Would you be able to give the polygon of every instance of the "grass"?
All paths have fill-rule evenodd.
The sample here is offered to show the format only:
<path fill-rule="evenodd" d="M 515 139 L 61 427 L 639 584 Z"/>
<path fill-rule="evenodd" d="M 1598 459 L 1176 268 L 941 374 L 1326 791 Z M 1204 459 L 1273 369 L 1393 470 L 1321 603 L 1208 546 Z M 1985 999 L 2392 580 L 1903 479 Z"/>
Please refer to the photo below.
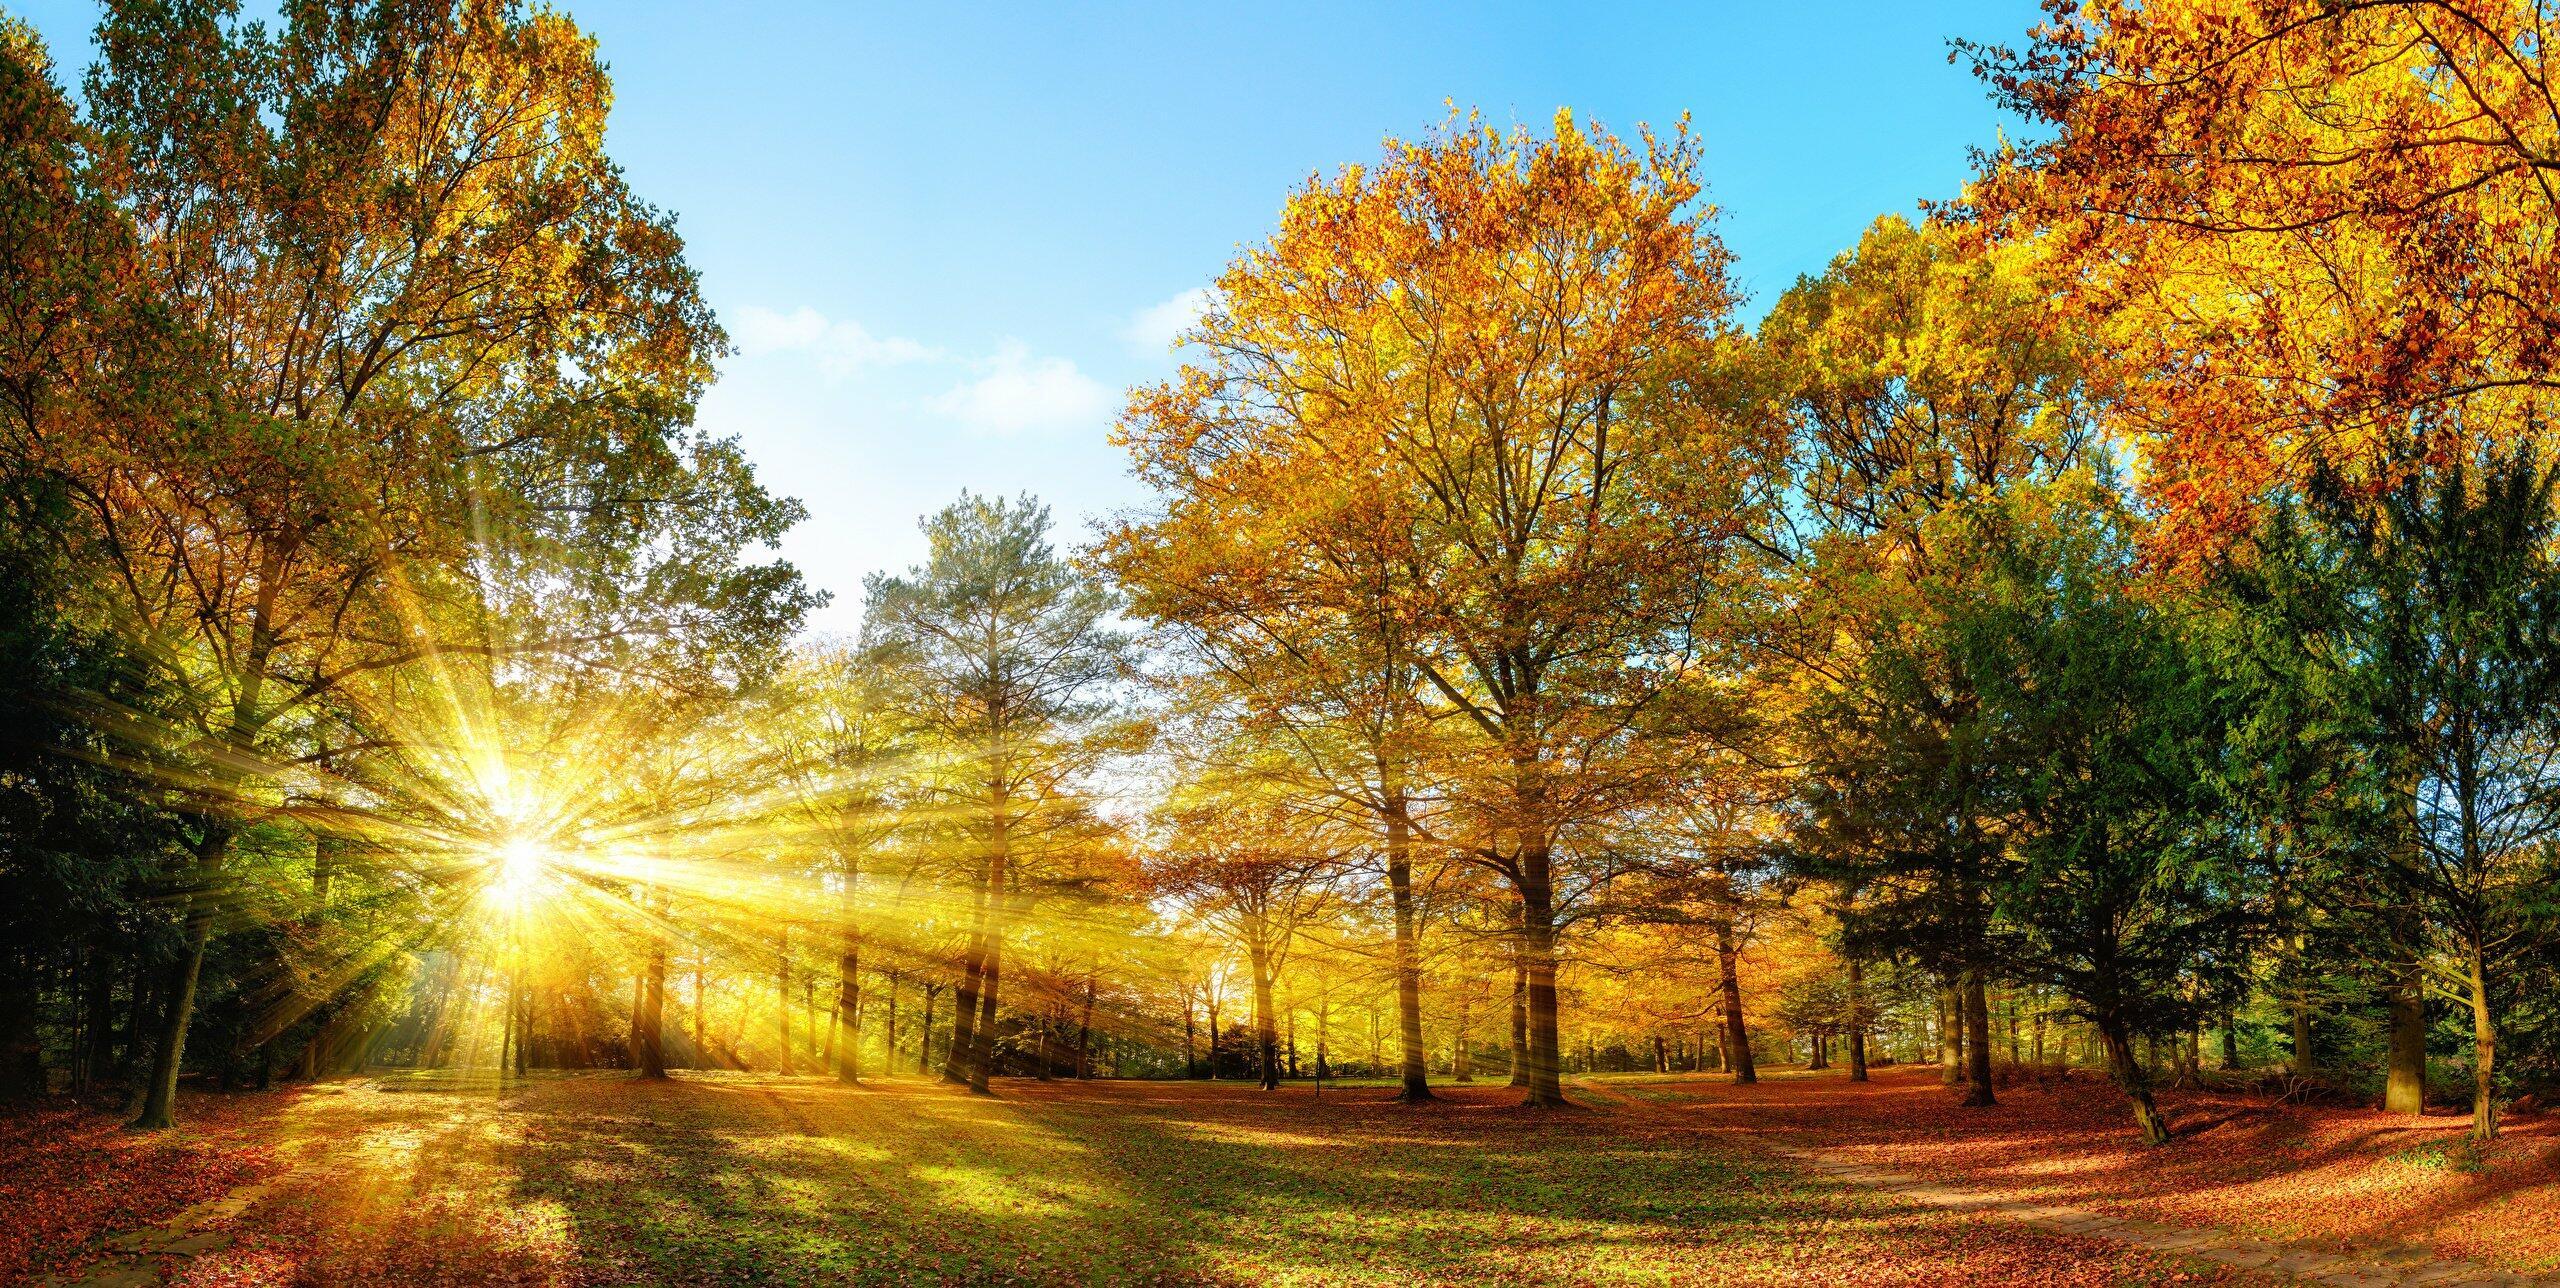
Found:
<path fill-rule="evenodd" d="M 1394 1106 L 1380 1089 L 1258 1092 L 1236 1083 L 1010 1083 L 992 1100 L 917 1081 L 850 1089 L 819 1079 L 707 1074 L 656 1084 L 597 1074 L 512 1082 L 427 1076 L 332 1084 L 301 1093 L 271 1119 L 286 1180 L 236 1223 L 237 1242 L 195 1260 L 179 1281 L 193 1286 L 313 1283 L 626 1283 L 1839 1284 L 2259 1282 L 2165 1263 L 2111 1244 L 2036 1233 L 1980 1216 L 1935 1211 L 1801 1177 L 1699 1121 L 1623 1098 L 1638 1082 L 1588 1089 L 1593 1108 L 1529 1112 L 1500 1087 L 1458 1088 L 1432 1107 Z"/>

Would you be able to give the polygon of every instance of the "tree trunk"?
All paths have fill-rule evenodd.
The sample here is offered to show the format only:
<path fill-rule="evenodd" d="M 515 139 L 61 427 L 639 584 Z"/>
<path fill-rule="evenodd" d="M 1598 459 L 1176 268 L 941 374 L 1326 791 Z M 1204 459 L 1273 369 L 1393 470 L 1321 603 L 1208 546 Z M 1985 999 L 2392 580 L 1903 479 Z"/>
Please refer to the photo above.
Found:
<path fill-rule="evenodd" d="M 1983 970 L 1977 966 L 1967 971 L 1963 998 L 1966 1031 L 1967 1093 L 1964 1102 L 1967 1106 L 1982 1107 L 1995 1104 L 1988 1011 Z"/>
<path fill-rule="evenodd" d="M 235 834 L 229 822 L 210 822 L 196 853 L 193 887 L 188 894 L 184 946 L 173 965 L 166 989 L 165 1004 L 142 1104 L 130 1127 L 136 1130 L 165 1130 L 175 1125 L 174 1104 L 194 1002 L 212 933 L 214 886 L 225 864 Z"/>
<path fill-rule="evenodd" d="M 639 1012 L 635 1022 L 636 1061 L 641 1077 L 655 1079 L 667 1078 L 664 1050 L 664 999 L 667 968 L 667 952 L 664 940 L 653 938 L 644 973 Z"/>
<path fill-rule="evenodd" d="M 2138 1131 L 2146 1144 L 2165 1145 L 2170 1139 L 2169 1129 L 2156 1107 L 2146 1074 L 2135 1057 L 2131 1042 L 2120 1023 L 2110 1020 L 2101 1020 L 2098 1026 L 2111 1074 L 2129 1100 Z"/>
<path fill-rule="evenodd" d="M 2469 995 L 2474 1023 L 2475 1047 L 2475 1092 L 2471 1138 L 2484 1143 L 2494 1139 L 2497 1131 L 2494 1073 L 2497 1042 L 2486 973 L 2485 955 L 2475 943 L 2469 954 Z"/>
<path fill-rule="evenodd" d="M 1527 1048 L 1529 1083 L 1524 1104 L 1537 1107 L 1563 1106 L 1566 1102 L 1561 1091 L 1561 1058 L 1554 936 L 1554 914 L 1547 847 L 1543 842 L 1525 848 L 1520 862 L 1527 1005 Z"/>
<path fill-rule="evenodd" d="M 840 950 L 836 1022 L 831 1041 L 837 1050 L 837 1071 L 839 1082 L 857 1085 L 861 1080 L 861 1057 L 859 1035 L 859 1010 L 861 995 L 859 979 L 861 942 L 858 934 L 848 931 Z"/>
<path fill-rule="evenodd" d="M 1405 798 L 1391 777 L 1386 792 L 1386 860 L 1392 912 L 1395 985 L 1401 1055 L 1401 1087 L 1397 1099 L 1407 1104 L 1433 1099 L 1428 1083 L 1427 1051 L 1424 1045 L 1420 997 L 1420 969 L 1417 928 L 1412 883 L 1410 826 Z"/>
<path fill-rule="evenodd" d="M 1248 945 L 1248 954 L 1253 976 L 1256 1039 L 1259 1052 L 1259 1086 L 1265 1090 L 1276 1090 L 1279 1084 L 1278 1047 L 1271 973 L 1268 963 L 1268 952 L 1257 929 Z"/>
<path fill-rule="evenodd" d="M 1864 998 L 1862 962 L 1851 956 L 1846 965 L 1849 999 L 1849 1027 L 1847 1039 L 1850 1062 L 1850 1081 L 1865 1082 L 1869 1080 L 1866 1034 L 1867 1015 Z"/>
<path fill-rule="evenodd" d="M 1007 795 L 999 784 L 991 791 L 990 837 L 986 877 L 985 938 L 978 1004 L 979 1014 L 967 1071 L 972 1092 L 989 1094 L 989 1082 L 995 1058 L 995 1028 L 1000 996 L 1003 944 L 1009 907 L 1009 827 Z"/>
<path fill-rule="evenodd" d="M 995 1059 L 995 1032 L 1001 981 L 1002 949 L 1001 931 L 992 927 L 979 983 L 978 1014 L 971 1054 L 968 1060 L 968 1084 L 972 1092 L 983 1095 L 991 1094 L 990 1080 Z"/>
<path fill-rule="evenodd" d="M 1733 921 L 1729 913 L 1719 912 L 1714 920 L 1722 1008 L 1724 1012 L 1723 1060 L 1737 1084 L 1756 1083 L 1756 1063 L 1751 1050 L 1738 976 L 1738 948 Z"/>
<path fill-rule="evenodd" d="M 2397 967 L 2389 996 L 2389 1042 L 2384 1107 L 2388 1113 L 2424 1115 L 2426 1082 L 2426 1030 L 2422 989 L 2418 963 L 2413 958 Z"/>

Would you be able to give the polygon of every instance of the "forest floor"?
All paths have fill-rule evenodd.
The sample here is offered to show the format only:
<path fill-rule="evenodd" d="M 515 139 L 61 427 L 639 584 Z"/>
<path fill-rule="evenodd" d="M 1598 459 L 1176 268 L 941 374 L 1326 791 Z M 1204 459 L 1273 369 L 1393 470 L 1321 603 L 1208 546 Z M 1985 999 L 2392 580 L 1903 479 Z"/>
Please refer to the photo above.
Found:
<path fill-rule="evenodd" d="M 616 1074 L 531 1077 L 404 1075 L 344 1080 L 260 1096 L 190 1098 L 191 1126 L 164 1138 L 127 1136 L 98 1114 L 0 1122 L 0 1280 L 177 1284 L 1122 1283 L 2266 1284 L 2283 1280 L 1868 1187 L 1776 1152 L 1815 1144 L 1889 1165 L 2163 1220 L 2249 1224 L 2294 1237 L 2365 1238 L 2411 1230 L 2457 1254 L 2528 1270 L 2553 1253 L 2552 1137 L 2529 1124 L 2478 1173 L 2439 1163 L 2456 1122 L 2416 1133 L 2352 1113 L 2172 1094 L 2168 1108 L 2194 1134 L 2159 1152 L 2130 1149 L 2127 1124 L 2099 1086 L 2013 1087 L 1997 1110 L 1959 1111 L 1925 1071 L 1886 1071 L 1871 1085 L 1786 1073 L 1745 1089 L 1713 1077 L 1607 1078 L 1578 1085 L 1585 1108 L 1533 1113 L 1498 1085 L 1446 1089 L 1441 1103 L 1408 1110 L 1374 1087 L 1260 1093 L 1239 1084 L 1014 1082 L 987 1099 L 913 1079 L 848 1090 L 824 1079 L 710 1073 L 650 1085 Z"/>

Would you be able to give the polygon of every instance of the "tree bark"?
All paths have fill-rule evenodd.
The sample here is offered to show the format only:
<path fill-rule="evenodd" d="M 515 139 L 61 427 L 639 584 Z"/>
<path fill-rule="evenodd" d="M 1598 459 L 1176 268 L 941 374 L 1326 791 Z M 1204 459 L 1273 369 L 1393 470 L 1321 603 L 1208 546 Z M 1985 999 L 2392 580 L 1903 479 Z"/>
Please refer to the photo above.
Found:
<path fill-rule="evenodd" d="M 1400 783 L 1393 775 L 1381 774 L 1386 786 L 1386 853 L 1393 923 L 1395 981 L 1402 1068 L 1399 1101 L 1416 1104 L 1433 1098 L 1428 1084 L 1427 1053 L 1424 1043 L 1420 998 L 1420 967 L 1412 881 L 1410 823 Z"/>
<path fill-rule="evenodd" d="M 968 1084 L 972 1092 L 982 1095 L 991 1094 L 990 1080 L 995 1059 L 994 1045 L 1001 979 L 1002 945 L 1000 928 L 992 927 L 979 983 L 978 1014 L 971 1054 L 968 1061 Z"/>
<path fill-rule="evenodd" d="M 2419 964 L 2413 958 L 2398 965 L 2389 995 L 2389 1043 L 2384 1104 L 2386 1112 L 2416 1116 L 2424 1114 L 2426 1082 L 2426 1026 Z"/>
<path fill-rule="evenodd" d="M 1974 966 L 1966 972 L 1963 1001 L 1966 1031 L 1967 1093 L 1964 1103 L 1977 1108 L 1996 1104 L 1993 1079 L 1988 1010 L 1983 969 Z"/>
<path fill-rule="evenodd" d="M 1849 1000 L 1849 1027 L 1847 1037 L 1851 1082 L 1865 1082 L 1869 1080 L 1865 1027 L 1867 1022 L 1863 988 L 1863 966 L 1853 955 L 1846 963 Z"/>
<path fill-rule="evenodd" d="M 662 1079 L 667 1077 L 664 1049 L 664 1000 L 667 969 L 667 949 L 663 939 L 653 938 L 644 973 L 639 1012 L 635 1024 L 636 1063 L 642 1078 Z"/>
<path fill-rule="evenodd" d="M 1274 1008 L 1272 972 L 1269 967 L 1268 950 L 1258 929 L 1252 932 L 1248 947 L 1248 955 L 1253 976 L 1256 1038 L 1259 1055 L 1259 1085 L 1264 1090 L 1276 1090 L 1279 1085 L 1278 1046 Z"/>
<path fill-rule="evenodd" d="M 1729 913 L 1719 912 L 1714 922 L 1719 968 L 1719 983 L 1724 1020 L 1723 1057 L 1737 1084 L 1757 1083 L 1756 1063 L 1751 1050 L 1749 1033 L 1744 1014 L 1738 974 L 1738 949 L 1733 921 Z"/>
<path fill-rule="evenodd" d="M 837 1050 L 837 1072 L 839 1081 L 846 1084 L 859 1084 L 861 1080 L 861 1057 L 859 1035 L 859 1011 L 861 992 L 859 979 L 861 942 L 858 934 L 848 930 L 841 948 L 838 964 L 839 973 L 835 1031 L 831 1039 Z"/>
<path fill-rule="evenodd" d="M 2154 1145 L 2166 1144 L 2170 1139 L 2170 1132 L 2154 1101 L 2147 1076 L 2134 1054 L 2131 1042 L 2119 1021 L 2103 1020 L 2097 1026 L 2104 1046 L 2111 1075 L 2129 1100 L 2138 1131 L 2145 1142 Z"/>
<path fill-rule="evenodd" d="M 2474 1023 L 2475 1049 L 2474 1071 L 2475 1075 L 2472 1138 L 2483 1143 L 2493 1140 L 2497 1132 L 2494 1072 L 2497 1041 L 2491 1005 L 2484 952 L 2474 943 L 2469 954 L 2469 997 Z"/>
<path fill-rule="evenodd" d="M 1524 1104 L 1537 1107 L 1556 1107 L 1567 1103 L 1561 1091 L 1561 1059 L 1554 937 L 1554 914 L 1548 852 L 1543 842 L 1523 848 L 1521 889 L 1524 935 L 1523 953 L 1526 969 L 1528 1086 Z"/>
<path fill-rule="evenodd" d="M 174 1104 L 194 1002 L 212 933 L 214 884 L 223 870 L 235 832 L 227 821 L 211 821 L 196 851 L 193 886 L 188 895 L 184 945 L 174 964 L 166 988 L 165 1005 L 142 1103 L 130 1126 L 134 1130 L 165 1130 L 175 1125 Z"/>

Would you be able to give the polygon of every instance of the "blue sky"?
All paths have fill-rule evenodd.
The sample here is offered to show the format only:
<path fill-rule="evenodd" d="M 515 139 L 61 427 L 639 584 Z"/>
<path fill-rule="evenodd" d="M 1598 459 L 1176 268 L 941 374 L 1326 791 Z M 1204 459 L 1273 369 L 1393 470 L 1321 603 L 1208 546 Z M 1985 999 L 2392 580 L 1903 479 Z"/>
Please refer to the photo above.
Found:
<path fill-rule="evenodd" d="M 1624 131 L 1691 113 L 1751 315 L 1848 244 L 1875 216 L 1953 193 L 2001 122 L 1976 81 L 1946 58 L 1949 37 L 2016 40 L 2039 15 L 2033 0 L 1847 3 L 1523 4 L 1077 5 L 616 3 L 556 0 L 599 40 L 617 87 L 609 144 L 641 195 L 676 212 L 707 293 L 740 348 L 700 411 L 704 425 L 742 438 L 768 485 L 806 501 L 812 516 L 784 546 L 813 582 L 837 595 L 814 626 L 849 631 L 858 621 L 862 575 L 917 558 L 916 519 L 966 488 L 1043 496 L 1066 529 L 1143 499 L 1105 436 L 1122 389 L 1172 369 L 1163 341 L 1185 300 L 1269 225 L 1292 185 L 1444 120 L 1446 102 L 1541 126 L 1560 105 Z M 72 0 L 0 0 L 42 30 L 68 72 L 85 64 L 95 5 Z"/>

